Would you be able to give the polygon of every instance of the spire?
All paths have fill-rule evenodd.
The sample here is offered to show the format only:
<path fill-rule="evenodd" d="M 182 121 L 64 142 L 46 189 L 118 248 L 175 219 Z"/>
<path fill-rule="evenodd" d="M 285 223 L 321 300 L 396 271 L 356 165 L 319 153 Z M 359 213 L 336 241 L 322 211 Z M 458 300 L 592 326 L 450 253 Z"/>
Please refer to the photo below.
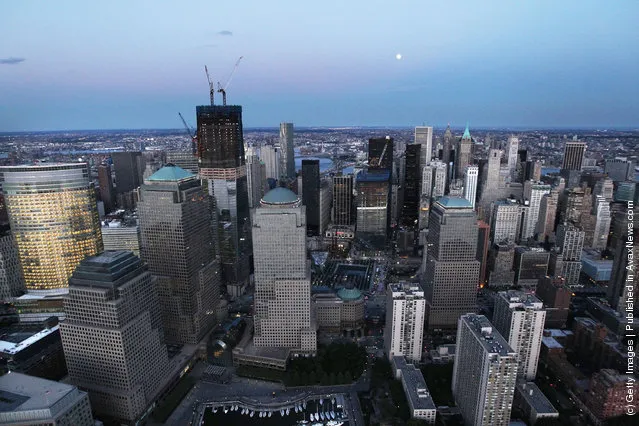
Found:
<path fill-rule="evenodd" d="M 468 122 L 467 122 L 465 130 L 463 134 L 462 139 L 471 139 L 471 136 L 469 130 Z"/>

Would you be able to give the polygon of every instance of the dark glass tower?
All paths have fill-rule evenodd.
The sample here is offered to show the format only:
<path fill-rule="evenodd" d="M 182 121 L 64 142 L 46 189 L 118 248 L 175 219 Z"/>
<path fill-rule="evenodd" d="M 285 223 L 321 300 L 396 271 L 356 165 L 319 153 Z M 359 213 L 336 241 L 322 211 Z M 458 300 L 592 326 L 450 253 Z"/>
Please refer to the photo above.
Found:
<path fill-rule="evenodd" d="M 338 175 L 333 177 L 333 209 L 332 220 L 335 225 L 351 225 L 353 222 L 353 175 Z"/>
<path fill-rule="evenodd" d="M 384 138 L 373 138 L 369 139 L 368 150 L 368 170 L 381 169 L 389 171 L 392 171 L 393 153 L 393 139 L 388 136 Z"/>
<path fill-rule="evenodd" d="M 315 236 L 319 235 L 320 221 L 320 171 L 319 160 L 302 160 L 302 202 L 306 207 L 306 213 L 307 235 L 311 236 Z"/>
<path fill-rule="evenodd" d="M 242 123 L 242 107 L 237 105 L 223 106 L 196 106 L 200 178 L 207 183 L 209 194 L 213 196 L 217 214 L 216 227 L 224 280 L 226 284 L 227 292 L 233 297 L 241 295 L 248 284 L 250 270 L 251 234 L 249 206 Z"/>
<path fill-rule="evenodd" d="M 111 175 L 111 167 L 107 162 L 98 166 L 98 177 L 99 189 L 100 197 L 104 204 L 105 213 L 108 213 L 114 210 L 115 206 L 115 195 Z"/>
<path fill-rule="evenodd" d="M 419 217 L 419 211 L 421 196 L 421 190 L 420 186 L 422 175 L 422 169 L 420 166 L 420 158 L 422 145 L 416 144 L 406 145 L 405 166 L 404 193 L 402 211 L 402 222 L 403 226 L 413 229 L 417 229 Z"/>
<path fill-rule="evenodd" d="M 116 193 L 121 194 L 132 191 L 141 185 L 145 167 L 143 158 L 141 152 L 115 152 L 111 154 L 115 171 L 116 183 Z"/>

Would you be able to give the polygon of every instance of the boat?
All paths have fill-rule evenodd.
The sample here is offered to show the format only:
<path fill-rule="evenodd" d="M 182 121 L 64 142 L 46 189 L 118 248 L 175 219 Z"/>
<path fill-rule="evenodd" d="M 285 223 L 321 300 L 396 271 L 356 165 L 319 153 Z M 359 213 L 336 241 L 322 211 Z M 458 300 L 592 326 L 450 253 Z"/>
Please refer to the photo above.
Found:
<path fill-rule="evenodd" d="M 330 411 L 330 413 L 329 413 L 331 417 L 331 419 L 335 419 L 335 413 L 334 411 Z"/>
<path fill-rule="evenodd" d="M 314 413 L 311 413 L 310 416 L 311 421 L 315 421 Z"/>
<path fill-rule="evenodd" d="M 324 412 L 320 412 L 320 416 L 322 421 L 325 420 L 325 416 Z"/>
<path fill-rule="evenodd" d="M 269 419 L 272 415 L 272 413 L 270 410 L 268 413 L 268 414 Z"/>
<path fill-rule="evenodd" d="M 321 397 L 319 401 L 320 405 L 324 404 L 323 403 L 323 399 Z"/>
<path fill-rule="evenodd" d="M 283 417 L 284 415 L 284 411 L 282 408 L 280 411 L 281 416 Z"/>
<path fill-rule="evenodd" d="M 224 407 L 224 412 L 225 414 L 228 413 L 229 409 L 226 407 Z"/>
<path fill-rule="evenodd" d="M 286 411 L 286 412 L 287 417 L 290 413 L 290 408 L 287 408 Z"/>
<path fill-rule="evenodd" d="M 307 405 L 306 401 L 304 401 L 302 405 L 303 409 L 306 409 Z"/>
<path fill-rule="evenodd" d="M 217 411 L 217 407 L 213 407 L 212 410 L 213 413 L 216 413 Z"/>
<path fill-rule="evenodd" d="M 309 423 L 309 421 L 305 420 L 300 420 L 295 424 L 300 425 L 308 425 Z"/>
<path fill-rule="evenodd" d="M 253 411 L 250 412 L 250 417 L 253 417 L 255 412 Z"/>

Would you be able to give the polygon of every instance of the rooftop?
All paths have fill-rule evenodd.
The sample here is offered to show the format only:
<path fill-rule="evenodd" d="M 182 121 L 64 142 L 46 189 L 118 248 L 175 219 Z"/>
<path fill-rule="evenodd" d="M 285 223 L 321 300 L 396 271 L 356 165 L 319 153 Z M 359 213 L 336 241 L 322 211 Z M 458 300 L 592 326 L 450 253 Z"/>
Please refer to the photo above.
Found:
<path fill-rule="evenodd" d="M 75 386 L 14 372 L 9 373 L 0 377 L 0 412 L 42 410 L 47 410 L 71 392 L 78 391 Z"/>
<path fill-rule="evenodd" d="M 519 392 L 528 405 L 530 405 L 538 414 L 545 413 L 550 413 L 554 414 L 559 413 L 534 382 L 521 382 L 516 385 L 516 392 Z"/>
<path fill-rule="evenodd" d="M 294 204 L 299 202 L 299 197 L 295 193 L 288 189 L 283 187 L 277 187 L 267 192 L 263 197 L 261 201 L 262 204 L 273 205 L 285 205 Z"/>
<path fill-rule="evenodd" d="M 54 327 L 45 329 L 35 333 L 27 333 L 31 335 L 30 336 L 18 342 L 6 340 L 0 340 L 0 353 L 2 353 L 10 355 L 14 355 L 40 340 L 45 337 L 58 331 L 59 327 L 58 325 L 54 326 Z"/>
<path fill-rule="evenodd" d="M 167 164 L 152 175 L 146 180 L 153 182 L 177 182 L 195 177 L 193 174 L 185 170 L 178 166 L 171 164 Z"/>
<path fill-rule="evenodd" d="M 547 348 L 552 349 L 561 349 L 564 347 L 553 337 L 542 337 L 542 344 L 546 346 Z"/>
<path fill-rule="evenodd" d="M 511 308 L 520 307 L 524 308 L 537 309 L 543 309 L 543 303 L 535 295 L 518 290 L 509 290 L 505 291 L 499 292 L 499 297 L 507 301 Z"/>
<path fill-rule="evenodd" d="M 338 290 L 337 295 L 339 298 L 345 301 L 352 301 L 360 299 L 362 297 L 362 293 L 356 288 L 347 288 L 345 287 Z"/>
<path fill-rule="evenodd" d="M 390 180 L 390 173 L 385 170 L 374 170 L 366 171 L 368 170 L 363 170 L 358 173 L 357 178 L 357 182 L 384 182 Z"/>
<path fill-rule="evenodd" d="M 501 356 L 516 356 L 517 354 L 499 332 L 497 331 L 486 317 L 482 315 L 472 314 L 467 314 L 462 316 L 460 320 L 466 322 L 471 330 L 487 352 L 490 354 L 495 354 Z"/>
<path fill-rule="evenodd" d="M 98 255 L 85 258 L 79 265 L 73 273 L 70 279 L 70 286 L 94 286 L 108 288 L 121 284 L 131 278 L 131 274 L 144 266 L 139 258 L 130 251 L 119 251 L 106 251 Z"/>
<path fill-rule="evenodd" d="M 448 209 L 453 208 L 468 208 L 472 209 L 473 207 L 471 203 L 467 199 L 459 197 L 441 197 L 436 201 L 444 207 Z"/>
<path fill-rule="evenodd" d="M 428 389 L 421 371 L 411 364 L 407 364 L 404 356 L 395 356 L 393 359 L 393 365 L 400 373 L 407 399 L 413 410 L 435 410 L 436 407 Z"/>

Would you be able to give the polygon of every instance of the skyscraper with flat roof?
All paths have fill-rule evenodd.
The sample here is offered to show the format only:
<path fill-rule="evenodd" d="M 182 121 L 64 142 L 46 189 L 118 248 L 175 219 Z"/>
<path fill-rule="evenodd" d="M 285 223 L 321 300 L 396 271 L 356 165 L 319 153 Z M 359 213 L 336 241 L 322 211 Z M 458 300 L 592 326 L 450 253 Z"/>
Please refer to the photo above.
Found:
<path fill-rule="evenodd" d="M 302 160 L 302 202 L 306 209 L 307 213 L 306 217 L 307 233 L 310 237 L 319 235 L 320 223 L 320 169 L 319 160 Z"/>
<path fill-rule="evenodd" d="M 579 171 L 581 170 L 586 148 L 585 142 L 575 141 L 568 141 L 565 145 L 564 156 L 562 166 L 562 170 L 572 170 Z"/>
<path fill-rule="evenodd" d="M 442 197 L 433 204 L 430 214 L 428 238 L 424 261 L 425 265 L 424 284 L 428 329 L 455 329 L 459 316 L 475 310 L 477 287 L 479 283 L 480 263 L 476 258 L 477 253 L 478 231 L 477 218 L 470 203 L 463 198 Z"/>
<path fill-rule="evenodd" d="M 508 168 L 510 172 L 511 178 L 514 182 L 517 176 L 517 168 L 519 163 L 518 158 L 519 142 L 519 138 L 511 135 L 508 139 L 507 148 L 507 154 Z"/>
<path fill-rule="evenodd" d="M 387 136 L 383 138 L 371 138 L 368 142 L 368 169 L 370 170 L 377 169 L 386 170 L 392 173 L 393 156 L 394 150 L 393 138 Z"/>
<path fill-rule="evenodd" d="M 294 179 L 296 174 L 294 144 L 294 127 L 293 123 L 288 123 L 284 122 L 280 124 L 279 142 L 280 162 L 281 160 L 280 170 L 280 174 L 290 179 Z"/>
<path fill-rule="evenodd" d="M 242 107 L 234 105 L 213 105 L 196 107 L 198 132 L 198 150 L 200 165 L 200 178 L 204 181 L 210 195 L 214 197 L 216 213 L 217 217 L 213 221 L 216 226 L 224 281 L 228 293 L 233 297 L 241 295 L 248 284 L 250 269 L 251 239 L 247 173 L 245 159 L 242 120 Z"/>
<path fill-rule="evenodd" d="M 111 173 L 111 167 L 108 163 L 104 163 L 98 166 L 98 179 L 100 196 L 101 200 L 104 204 L 104 209 L 106 213 L 113 211 L 115 208 L 115 193 Z"/>
<path fill-rule="evenodd" d="M 157 284 L 166 341 L 173 344 L 197 344 L 211 328 L 215 321 L 215 311 L 218 305 L 221 280 L 219 275 L 219 261 L 215 258 L 209 197 L 195 176 L 176 166 L 165 166 L 147 179 L 140 192 L 139 215 L 141 235 L 141 257 L 148 263 L 150 272 L 158 278 Z"/>
<path fill-rule="evenodd" d="M 474 426 L 505 426 L 509 425 L 518 367 L 517 353 L 488 320 L 484 315 L 466 314 L 460 318 L 457 330 L 456 353 L 453 370 L 452 387 L 453 394 L 465 423 Z"/>
<path fill-rule="evenodd" d="M 339 174 L 333 177 L 333 186 L 332 191 L 333 197 L 332 220 L 334 225 L 351 225 L 353 220 L 353 215 L 352 211 L 353 207 L 353 174 L 343 175 Z"/>
<path fill-rule="evenodd" d="M 521 240 L 524 241 L 529 238 L 535 236 L 535 232 L 537 228 L 537 224 L 539 220 L 539 214 L 541 203 L 543 196 L 550 193 L 551 189 L 550 185 L 543 184 L 530 181 L 526 181 L 524 184 L 524 203 L 528 203 L 528 207 L 525 212 L 521 235 Z"/>
<path fill-rule="evenodd" d="M 422 146 L 415 144 L 408 144 L 406 148 L 405 156 L 406 162 L 404 183 L 403 190 L 403 203 L 401 212 L 402 226 L 412 229 L 417 229 L 419 218 L 419 212 L 421 196 L 421 189 L 422 169 L 420 165 L 420 158 Z"/>
<path fill-rule="evenodd" d="M 69 294 L 65 301 L 66 320 L 60 324 L 62 341 L 71 382 L 81 388 L 87 390 L 94 410 L 99 414 L 125 422 L 134 422 L 146 411 L 170 379 L 168 353 L 164 341 L 160 308 L 155 286 L 155 278 L 149 273 L 145 264 L 131 252 L 119 251 L 107 251 L 97 256 L 89 257 L 81 262 L 70 279 Z"/>
<path fill-rule="evenodd" d="M 254 343 L 256 347 L 281 347 L 304 353 L 313 353 L 317 348 L 317 339 L 311 313 L 311 290 L 310 271 L 306 259 L 306 206 L 302 205 L 296 194 L 286 188 L 278 187 L 268 192 L 261 201 L 260 207 L 255 210 L 253 228 L 255 273 L 255 292 Z"/>
<path fill-rule="evenodd" d="M 5 197 L 11 228 L 16 240 L 20 262 L 23 272 L 27 291 L 66 292 L 69 277 L 78 264 L 87 256 L 94 255 L 102 251 L 103 247 L 94 186 L 90 181 L 88 168 L 85 163 L 70 163 L 27 166 L 9 166 L 0 168 L 0 179 Z"/>
<path fill-rule="evenodd" d="M 470 165 L 466 167 L 465 175 L 464 192 L 464 198 L 468 200 L 472 205 L 473 209 L 475 208 L 477 192 L 478 179 L 479 171 L 478 166 Z"/>
<path fill-rule="evenodd" d="M 493 318 L 493 323 L 502 336 L 507 340 L 509 344 L 518 354 L 518 360 L 519 364 L 518 375 L 527 380 L 534 380 L 536 375 L 544 328 L 546 312 L 543 307 L 543 303 L 536 296 L 520 291 L 510 290 L 498 293 L 495 303 L 495 308 Z"/>
<path fill-rule="evenodd" d="M 432 144 L 433 136 L 433 126 L 416 126 L 414 134 L 414 143 L 421 145 L 420 156 L 420 164 L 424 165 L 431 161 L 432 157 L 432 152 L 433 148 Z"/>
<path fill-rule="evenodd" d="M 386 294 L 386 328 L 384 334 L 385 350 L 390 361 L 396 356 L 405 356 L 408 361 L 417 363 L 421 361 L 422 353 L 423 332 L 425 315 L 425 302 L 423 290 L 417 284 L 403 283 L 389 284 Z"/>
<path fill-rule="evenodd" d="M 113 152 L 111 155 L 115 171 L 116 185 L 116 192 L 119 194 L 127 193 L 132 191 L 140 186 L 142 182 L 145 166 L 144 159 L 141 152 Z"/>

